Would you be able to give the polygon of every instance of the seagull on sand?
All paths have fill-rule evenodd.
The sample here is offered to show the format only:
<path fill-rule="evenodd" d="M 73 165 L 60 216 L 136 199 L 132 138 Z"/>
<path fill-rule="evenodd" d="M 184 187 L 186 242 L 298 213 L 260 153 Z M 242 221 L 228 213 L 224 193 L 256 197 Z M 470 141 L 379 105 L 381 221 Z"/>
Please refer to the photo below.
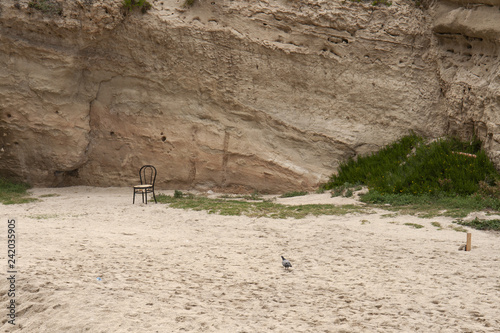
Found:
<path fill-rule="evenodd" d="M 284 269 L 289 269 L 287 268 L 292 267 L 292 265 L 289 260 L 286 259 L 282 256 L 281 255 L 282 261 L 282 265 L 286 268 Z"/>

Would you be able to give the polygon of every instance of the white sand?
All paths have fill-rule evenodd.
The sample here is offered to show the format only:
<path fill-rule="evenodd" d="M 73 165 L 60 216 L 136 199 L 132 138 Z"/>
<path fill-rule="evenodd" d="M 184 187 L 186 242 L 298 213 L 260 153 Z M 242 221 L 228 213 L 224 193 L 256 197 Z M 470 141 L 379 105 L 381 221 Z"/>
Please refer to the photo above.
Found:
<path fill-rule="evenodd" d="M 472 230 L 472 252 L 458 251 L 458 247 L 465 242 L 467 234 L 450 229 L 452 218 L 441 217 L 428 219 L 397 215 L 381 210 L 371 214 L 352 214 L 345 216 L 325 216 L 286 220 L 212 215 L 207 213 L 172 209 L 163 204 L 132 204 L 132 189 L 72 187 L 68 188 L 32 190 L 35 197 L 56 192 L 60 196 L 42 197 L 40 202 L 20 205 L 0 205 L 1 215 L 4 221 L 0 241 L 3 247 L 2 267 L 6 267 L 7 217 L 17 217 L 18 249 L 17 312 L 16 327 L 6 323 L 7 281 L 2 277 L 0 287 L 2 331 L 45 332 L 475 332 L 500 332 L 500 236 L 496 233 Z M 278 200 L 283 203 L 352 203 L 353 199 L 336 199 L 324 194 Z M 281 255 L 290 260 L 293 266 L 288 273 L 281 265 Z M 403 224 L 417 223 L 425 226 L 420 230 Z M 441 230 L 430 224 L 434 221 L 444 226 Z"/>

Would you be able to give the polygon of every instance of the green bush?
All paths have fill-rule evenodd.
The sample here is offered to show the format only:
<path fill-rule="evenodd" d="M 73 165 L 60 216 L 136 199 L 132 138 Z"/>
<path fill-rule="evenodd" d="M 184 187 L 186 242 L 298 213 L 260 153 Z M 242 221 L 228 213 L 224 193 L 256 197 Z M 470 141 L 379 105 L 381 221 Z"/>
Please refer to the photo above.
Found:
<path fill-rule="evenodd" d="M 386 147 L 377 152 L 367 156 L 359 157 L 356 159 L 351 158 L 347 161 L 339 165 L 338 175 L 333 175 L 325 186 L 327 190 L 346 184 L 356 184 L 358 183 L 368 185 L 372 179 L 383 178 L 385 174 L 395 172 L 406 159 L 406 157 L 411 151 L 422 139 L 415 135 L 409 135 Z"/>
<path fill-rule="evenodd" d="M 499 176 L 494 166 L 488 158 L 484 151 L 480 150 L 481 145 L 480 141 L 462 142 L 455 138 L 442 139 L 427 145 L 423 144 L 423 139 L 413 134 L 404 137 L 396 142 L 369 156 L 360 157 L 356 160 L 352 159 L 340 165 L 338 175 L 333 175 L 326 187 L 327 189 L 339 186 L 347 182 L 352 183 L 360 182 L 368 186 L 370 192 L 376 191 L 373 195 L 404 194 L 422 196 L 430 195 L 467 196 L 475 193 L 486 186 L 494 186 Z"/>

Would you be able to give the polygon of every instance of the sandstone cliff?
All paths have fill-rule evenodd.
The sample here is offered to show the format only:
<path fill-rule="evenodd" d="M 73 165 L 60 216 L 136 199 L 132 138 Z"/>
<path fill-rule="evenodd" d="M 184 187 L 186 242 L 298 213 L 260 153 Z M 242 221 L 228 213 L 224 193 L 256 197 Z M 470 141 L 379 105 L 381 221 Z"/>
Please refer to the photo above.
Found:
<path fill-rule="evenodd" d="M 500 5 L 500 0 L 485 0 L 483 4 L 473 0 L 468 4 L 461 1 L 441 2 L 434 7 L 432 27 L 433 35 L 432 43 L 436 67 L 440 83 L 441 98 L 448 120 L 446 134 L 468 137 L 475 134 L 484 142 L 484 146 L 497 167 L 500 167 L 500 132 L 498 128 L 500 121 Z"/>
<path fill-rule="evenodd" d="M 412 130 L 427 137 L 438 137 L 446 134 L 479 135 L 495 162 L 500 166 L 500 156 L 497 152 L 500 132 L 500 85 L 498 61 L 500 38 L 500 0 L 485 0 L 480 3 L 440 2 L 425 9 L 410 1 L 394 1 L 391 6 L 373 6 L 369 3 L 317 0 L 219 1 L 198 0 L 191 8 L 182 8 L 183 0 L 150 1 L 154 7 L 144 15 L 140 11 L 124 12 L 120 0 L 44 1 L 50 7 L 36 8 L 28 0 L 3 0 L 0 4 L 0 174 L 20 178 L 35 185 L 54 186 L 78 184 L 103 186 L 134 184 L 140 165 L 153 163 L 159 170 L 159 186 L 163 188 L 211 188 L 233 190 L 283 191 L 313 188 L 327 179 L 343 159 L 376 150 Z"/>

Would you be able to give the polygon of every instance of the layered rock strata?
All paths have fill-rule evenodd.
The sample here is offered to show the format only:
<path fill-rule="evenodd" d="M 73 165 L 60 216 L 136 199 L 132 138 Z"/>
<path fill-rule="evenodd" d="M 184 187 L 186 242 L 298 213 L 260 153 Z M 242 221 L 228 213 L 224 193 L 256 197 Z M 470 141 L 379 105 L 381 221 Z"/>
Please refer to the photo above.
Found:
<path fill-rule="evenodd" d="M 50 7 L 34 6 L 33 1 L 7 0 L 0 3 L 0 174 L 19 178 L 37 186 L 89 185 L 100 186 L 127 186 L 137 181 L 137 172 L 142 164 L 154 164 L 159 171 L 158 186 L 162 188 L 190 188 L 273 192 L 313 188 L 328 178 L 345 159 L 372 152 L 411 131 L 430 137 L 452 134 L 466 136 L 477 133 L 498 165 L 500 160 L 496 153 L 499 118 L 498 57 L 500 11 L 498 3 L 465 5 L 461 2 L 440 2 L 426 10 L 409 1 L 396 1 L 390 6 L 374 6 L 364 3 L 313 0 L 237 1 L 198 0 L 188 9 L 176 0 L 150 1 L 154 7 L 144 15 L 138 10 L 126 13 L 120 0 L 39 1 Z"/>

